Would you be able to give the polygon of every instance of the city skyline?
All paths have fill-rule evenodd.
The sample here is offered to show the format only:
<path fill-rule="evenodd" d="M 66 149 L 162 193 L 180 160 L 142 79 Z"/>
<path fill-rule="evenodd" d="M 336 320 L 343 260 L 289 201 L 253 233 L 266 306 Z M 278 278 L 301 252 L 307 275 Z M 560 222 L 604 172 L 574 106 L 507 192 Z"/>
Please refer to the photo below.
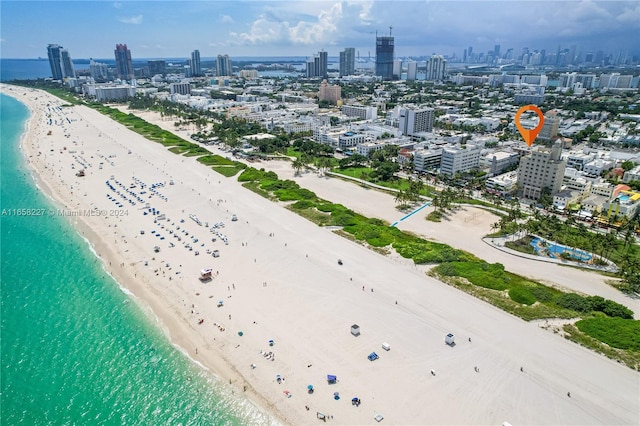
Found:
<path fill-rule="evenodd" d="M 74 58 L 107 58 L 112 56 L 112 45 L 125 42 L 137 58 L 187 57 L 195 49 L 200 50 L 202 57 L 215 57 L 220 54 L 235 56 L 309 56 L 322 48 L 335 58 L 345 47 L 354 47 L 361 57 L 375 56 L 375 36 L 388 34 L 391 26 L 396 43 L 395 55 L 399 57 L 438 54 L 461 57 L 468 46 L 473 46 L 475 52 L 491 52 L 499 44 L 503 52 L 512 47 L 517 54 L 524 48 L 553 51 L 575 45 L 585 53 L 598 50 L 612 51 L 627 50 L 630 55 L 640 53 L 637 38 L 640 31 L 640 3 L 632 1 L 545 1 L 523 2 L 483 1 L 479 2 L 457 1 L 406 1 L 319 1 L 157 2 L 22 2 L 2 1 L 2 25 L 0 40 L 3 58 L 42 58 L 47 51 L 42 47 L 54 42 L 65 46 Z M 47 29 L 35 32 L 32 28 Z"/>

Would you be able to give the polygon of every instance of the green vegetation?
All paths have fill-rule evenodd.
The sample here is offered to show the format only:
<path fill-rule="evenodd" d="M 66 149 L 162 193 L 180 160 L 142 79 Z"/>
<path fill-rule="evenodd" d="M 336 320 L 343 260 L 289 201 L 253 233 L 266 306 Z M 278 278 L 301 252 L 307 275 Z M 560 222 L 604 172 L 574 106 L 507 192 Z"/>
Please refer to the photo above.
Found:
<path fill-rule="evenodd" d="M 356 213 L 342 205 L 328 202 L 318 198 L 313 192 L 300 188 L 294 181 L 280 181 L 275 173 L 248 167 L 239 177 L 240 181 L 252 183 L 252 190 L 260 190 L 267 198 L 274 197 L 282 201 L 294 201 L 288 208 L 322 226 L 343 226 L 343 232 L 353 240 L 363 242 L 372 248 L 379 250 L 391 247 L 403 257 L 411 259 L 417 264 L 436 264 L 431 273 L 447 282 L 526 320 L 555 317 L 560 318 L 570 318 L 600 315 L 629 321 L 633 316 L 631 311 L 618 303 L 598 297 L 584 297 L 577 294 L 563 292 L 504 270 L 504 265 L 487 263 L 468 253 L 443 244 L 425 240 L 392 227 L 378 219 L 370 219 Z"/>
<path fill-rule="evenodd" d="M 576 323 L 576 327 L 582 332 L 603 342 L 615 348 L 632 350 L 635 351 L 640 351 L 640 321 L 629 321 L 619 318 L 611 318 L 599 316 L 601 317 L 590 318 L 581 320 Z"/>
<path fill-rule="evenodd" d="M 563 330 L 567 339 L 600 353 L 629 367 L 640 372 L 640 352 L 637 345 L 637 338 L 640 334 L 639 327 L 639 321 L 635 321 L 623 320 L 615 318 L 611 319 L 605 318 L 593 318 L 593 319 L 577 321 L 576 325 L 569 324 L 563 325 Z M 585 328 L 584 332 L 577 327 L 579 322 L 581 328 Z M 620 348 L 628 347 L 628 349 L 622 349 Z M 583 321 L 587 321 L 586 326 Z"/>
<path fill-rule="evenodd" d="M 536 255 L 535 249 L 531 246 L 531 242 L 534 237 L 527 235 L 522 238 L 515 241 L 509 241 L 505 242 L 505 246 L 510 249 L 518 251 L 527 254 Z"/>

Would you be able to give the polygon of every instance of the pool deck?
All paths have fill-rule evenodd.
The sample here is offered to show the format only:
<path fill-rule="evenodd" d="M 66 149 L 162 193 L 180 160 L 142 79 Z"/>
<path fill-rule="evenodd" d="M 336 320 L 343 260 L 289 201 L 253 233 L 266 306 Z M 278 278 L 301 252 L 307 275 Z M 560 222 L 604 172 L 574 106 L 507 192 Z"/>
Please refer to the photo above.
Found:
<path fill-rule="evenodd" d="M 617 266 L 610 262 L 610 266 L 601 266 L 588 264 L 560 259 L 552 258 L 545 256 L 541 256 L 529 254 L 510 249 L 504 244 L 508 241 L 514 241 L 524 236 L 524 234 L 516 236 L 518 237 L 516 238 L 512 235 L 501 237 L 486 237 L 482 240 L 487 244 L 497 249 L 509 254 L 520 257 L 543 262 L 552 263 L 599 271 L 613 272 L 617 272 L 618 270 Z M 591 253 L 594 257 L 597 255 Z"/>

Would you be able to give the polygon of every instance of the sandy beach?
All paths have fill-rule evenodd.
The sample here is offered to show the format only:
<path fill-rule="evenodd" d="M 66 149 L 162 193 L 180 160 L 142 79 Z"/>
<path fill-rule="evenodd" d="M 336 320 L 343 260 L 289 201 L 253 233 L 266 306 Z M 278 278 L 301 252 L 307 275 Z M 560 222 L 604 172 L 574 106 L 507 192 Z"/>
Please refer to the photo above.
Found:
<path fill-rule="evenodd" d="M 376 424 L 375 415 L 382 414 L 382 424 L 582 424 L 640 424 L 640 375 L 538 326 L 523 321 L 425 275 L 424 270 L 396 257 L 385 257 L 319 227 L 189 158 L 178 156 L 85 106 L 61 107 L 64 102 L 44 92 L 2 85 L 1 91 L 27 104 L 32 114 L 21 146 L 42 190 L 55 199 L 59 209 L 49 214 L 64 214 L 91 243 L 105 267 L 166 332 L 168 338 L 206 368 L 285 424 L 318 424 L 317 412 L 328 415 L 327 424 Z M 449 223 L 431 224 L 418 217 L 399 226 L 504 263 L 511 271 L 634 305 L 623 297 L 607 293 L 601 276 L 586 272 L 513 258 L 476 239 L 493 215 L 464 210 Z M 393 221 L 403 216 L 394 209 L 393 197 L 308 173 L 298 178 L 301 185 L 332 201 L 341 202 L 365 214 Z M 294 173 L 287 163 L 268 162 L 258 167 L 277 167 L 283 179 Z M 202 283 L 198 278 L 202 268 L 212 268 L 213 280 Z M 444 343 L 446 333 L 456 334 L 456 346 Z M 362 327 L 358 338 L 349 332 L 353 323 Z M 337 375 L 337 382 L 329 385 L 326 375 Z M 380 358 L 369 362 L 367 355 L 375 351 Z M 357 407 L 350 403 L 355 396 L 363 402 Z M 380 346 L 388 341 L 389 352 Z"/>

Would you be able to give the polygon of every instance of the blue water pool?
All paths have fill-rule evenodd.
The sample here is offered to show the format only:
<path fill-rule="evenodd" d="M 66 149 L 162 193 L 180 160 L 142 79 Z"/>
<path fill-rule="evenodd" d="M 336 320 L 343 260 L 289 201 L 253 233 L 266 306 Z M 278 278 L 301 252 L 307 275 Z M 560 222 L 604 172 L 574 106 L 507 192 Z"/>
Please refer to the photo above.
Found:
<path fill-rule="evenodd" d="M 531 245 L 538 256 L 548 257 L 556 259 L 561 257 L 562 253 L 566 252 L 574 259 L 587 263 L 592 260 L 592 254 L 579 249 L 572 248 L 552 242 L 546 241 L 536 237 L 531 241 Z"/>

